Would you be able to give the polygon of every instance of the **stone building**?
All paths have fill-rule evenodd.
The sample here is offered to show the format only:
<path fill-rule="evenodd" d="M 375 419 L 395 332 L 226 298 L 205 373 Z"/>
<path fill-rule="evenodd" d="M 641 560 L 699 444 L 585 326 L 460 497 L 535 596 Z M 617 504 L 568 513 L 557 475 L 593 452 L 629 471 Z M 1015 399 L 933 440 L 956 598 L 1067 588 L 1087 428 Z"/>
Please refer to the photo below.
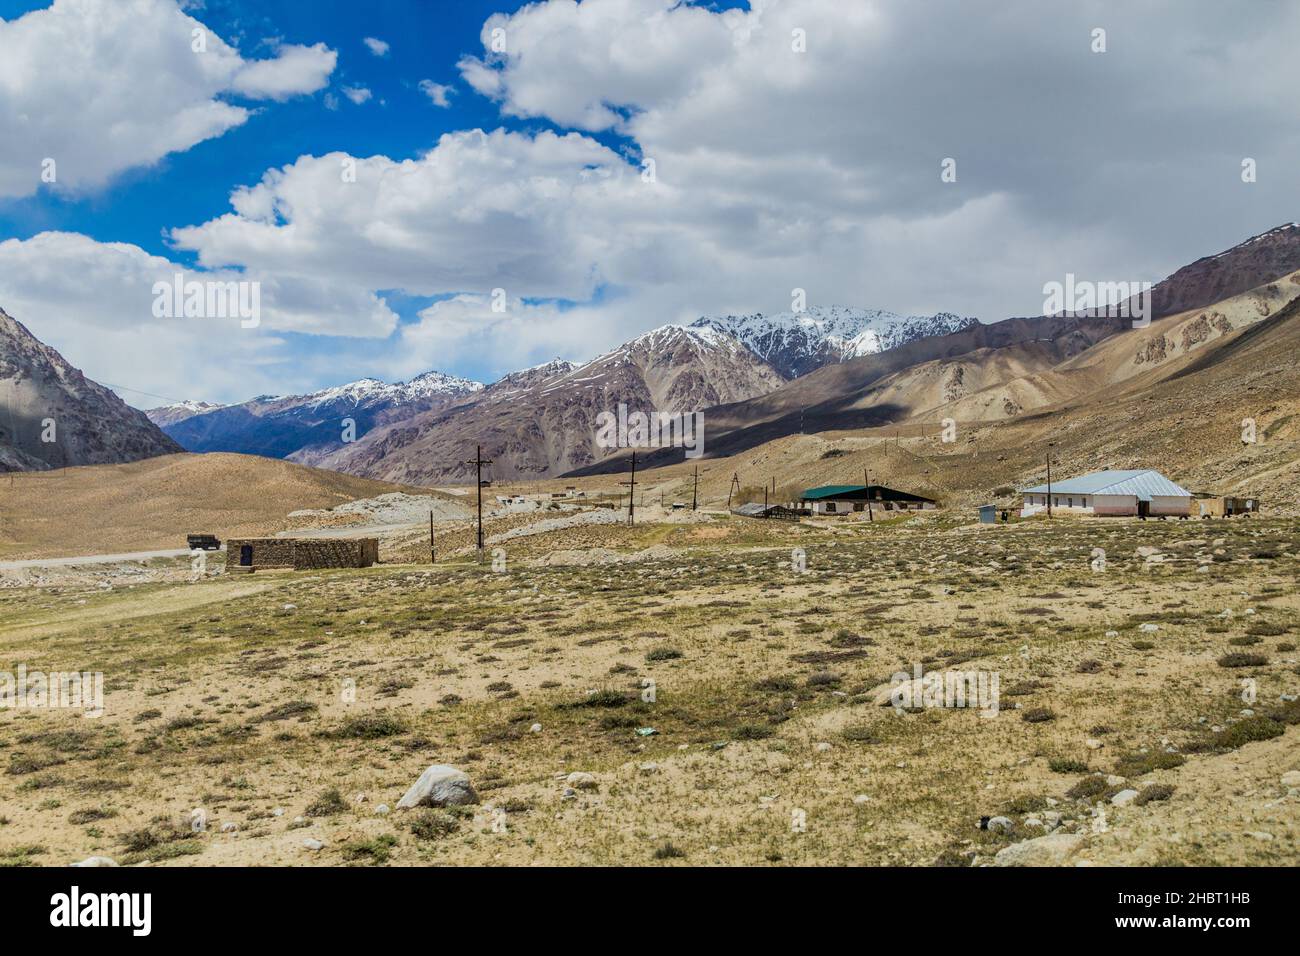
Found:
<path fill-rule="evenodd" d="M 378 562 L 378 538 L 287 538 L 262 538 L 232 539 L 227 541 L 227 571 L 237 573 L 250 573 L 257 570 L 278 569 L 306 570 L 332 568 L 360 568 L 369 567 Z"/>

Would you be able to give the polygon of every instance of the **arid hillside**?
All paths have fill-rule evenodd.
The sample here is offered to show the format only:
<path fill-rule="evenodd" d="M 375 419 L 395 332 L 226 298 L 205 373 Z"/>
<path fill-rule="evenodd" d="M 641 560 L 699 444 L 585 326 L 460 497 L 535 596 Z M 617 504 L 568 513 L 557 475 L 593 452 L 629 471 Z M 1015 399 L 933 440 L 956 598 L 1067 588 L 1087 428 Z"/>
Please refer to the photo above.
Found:
<path fill-rule="evenodd" d="M 407 489 L 392 484 L 320 470 L 260 457 L 218 453 L 205 455 L 173 454 L 122 465 L 102 465 L 0 476 L 0 554 L 9 559 L 46 556 L 111 553 L 184 548 L 186 533 L 213 533 L 222 538 L 267 534 L 291 526 L 285 517 L 294 510 L 331 507 L 349 501 Z"/>

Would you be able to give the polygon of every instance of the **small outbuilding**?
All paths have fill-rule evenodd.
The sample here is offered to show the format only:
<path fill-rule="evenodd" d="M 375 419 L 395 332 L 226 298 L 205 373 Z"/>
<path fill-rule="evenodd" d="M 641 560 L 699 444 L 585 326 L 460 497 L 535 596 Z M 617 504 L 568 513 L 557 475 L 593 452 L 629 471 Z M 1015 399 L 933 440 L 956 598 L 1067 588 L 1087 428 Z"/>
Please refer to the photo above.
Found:
<path fill-rule="evenodd" d="M 251 573 L 258 570 L 279 569 L 305 570 L 335 568 L 363 568 L 373 566 L 378 560 L 378 538 L 288 538 L 272 537 L 266 538 L 232 539 L 227 542 L 227 571 L 235 573 Z"/>
<path fill-rule="evenodd" d="M 805 510 L 791 508 L 784 505 L 776 504 L 765 505 L 761 503 L 748 503 L 732 509 L 732 513 L 740 516 L 763 519 L 777 519 L 798 521 L 800 517 L 810 513 Z"/>
<path fill-rule="evenodd" d="M 1260 505 L 1258 498 L 1213 495 L 1209 493 L 1196 493 L 1191 504 L 1191 513 L 1193 517 L 1209 518 L 1214 517 L 1228 517 L 1236 515 L 1258 513 Z"/>
<path fill-rule="evenodd" d="M 938 506 L 936 500 L 879 485 L 832 485 L 806 489 L 801 496 L 801 504 L 815 515 L 836 515 L 867 511 L 869 501 L 871 511 L 913 511 L 933 509 Z"/>

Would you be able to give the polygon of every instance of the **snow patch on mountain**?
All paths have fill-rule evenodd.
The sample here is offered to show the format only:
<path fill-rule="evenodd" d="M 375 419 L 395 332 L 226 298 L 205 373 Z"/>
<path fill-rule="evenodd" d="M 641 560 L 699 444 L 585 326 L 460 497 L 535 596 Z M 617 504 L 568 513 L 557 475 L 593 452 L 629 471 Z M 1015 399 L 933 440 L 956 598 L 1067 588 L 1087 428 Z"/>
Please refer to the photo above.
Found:
<path fill-rule="evenodd" d="M 797 377 L 823 365 L 877 353 L 921 338 L 955 332 L 977 323 L 977 319 L 943 312 L 932 316 L 904 316 L 887 311 L 837 306 L 816 307 L 800 312 L 701 317 L 691 324 L 691 329 L 721 333 L 737 340 L 788 378 Z"/>

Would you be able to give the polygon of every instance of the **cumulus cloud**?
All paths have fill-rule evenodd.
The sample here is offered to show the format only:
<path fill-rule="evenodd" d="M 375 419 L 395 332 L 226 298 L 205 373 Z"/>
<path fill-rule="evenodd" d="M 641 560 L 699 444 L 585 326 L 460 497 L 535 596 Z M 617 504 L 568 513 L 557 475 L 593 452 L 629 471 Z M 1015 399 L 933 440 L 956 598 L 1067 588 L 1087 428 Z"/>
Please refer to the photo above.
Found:
<path fill-rule="evenodd" d="M 252 98 L 282 101 L 296 95 L 314 92 L 324 87 L 336 64 L 337 55 L 321 42 L 309 47 L 298 45 L 282 45 L 277 48 L 277 59 L 247 62 L 234 76 L 231 86 L 232 91 Z"/>
<path fill-rule="evenodd" d="M 344 87 L 342 90 L 343 94 L 355 105 L 361 105 L 372 98 L 372 91 L 364 87 Z"/>
<path fill-rule="evenodd" d="M 93 378 L 168 397 L 202 395 L 223 400 L 241 400 L 259 392 L 284 391 L 289 383 L 311 384 L 280 332 L 293 332 L 361 339 L 388 336 L 396 326 L 396 317 L 383 301 L 367 290 L 318 278 L 288 277 L 228 270 L 196 271 L 126 243 L 102 243 L 80 234 L 48 232 L 23 240 L 0 241 L 0 306 Z M 243 329 L 238 318 L 158 318 L 154 313 L 155 283 L 172 283 L 179 272 L 186 281 L 259 282 L 261 325 Z M 147 408 L 149 400 L 123 392 L 129 401 Z"/>
<path fill-rule="evenodd" d="M 440 84 L 428 79 L 420 80 L 418 87 L 436 106 L 443 108 L 450 108 L 450 95 L 454 92 L 454 88 L 449 85 Z"/>
<path fill-rule="evenodd" d="M 250 111 L 219 99 L 224 93 L 272 101 L 319 89 L 334 67 L 335 54 L 322 45 L 282 47 L 274 59 L 248 60 L 171 0 L 57 0 L 51 5 L 0 25 L 0 198 L 31 195 L 44 184 L 76 190 L 97 187 L 124 170 L 149 164 L 245 123 Z"/>
<path fill-rule="evenodd" d="M 422 296 L 505 288 L 511 296 L 585 299 L 601 281 L 601 262 L 610 237 L 609 218 L 628 203 L 648 213 L 653 199 L 642 193 L 637 175 L 609 148 L 578 134 L 486 132 L 478 130 L 446 134 L 423 157 L 398 162 L 383 156 L 360 158 L 338 153 L 303 158 L 265 175 L 260 183 L 232 194 L 233 212 L 200 225 L 171 231 L 177 247 L 197 252 L 202 263 L 209 268 L 250 265 L 282 276 L 330 276 L 372 289 L 402 289 Z"/>
<path fill-rule="evenodd" d="M 386 56 L 390 49 L 390 44 L 383 40 L 372 37 L 366 37 L 363 41 L 365 45 L 372 54 L 377 57 L 382 57 Z"/>

